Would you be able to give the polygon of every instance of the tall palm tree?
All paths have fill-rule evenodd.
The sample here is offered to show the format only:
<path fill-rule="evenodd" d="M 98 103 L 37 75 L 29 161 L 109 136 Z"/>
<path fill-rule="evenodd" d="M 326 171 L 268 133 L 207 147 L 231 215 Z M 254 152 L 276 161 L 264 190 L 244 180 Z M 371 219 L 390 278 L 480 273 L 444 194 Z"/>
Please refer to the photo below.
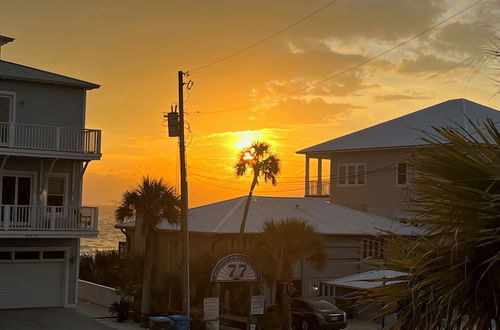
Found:
<path fill-rule="evenodd" d="M 384 268 L 409 273 L 399 278 L 400 282 L 371 289 L 364 293 L 363 300 L 381 303 L 384 307 L 376 317 L 394 313 L 399 315 L 393 329 L 491 329 L 495 320 L 497 329 L 500 322 L 500 133 L 493 121 L 489 120 L 484 126 L 468 122 L 475 132 L 469 133 L 464 129 L 436 128 L 435 133 L 426 139 L 433 147 L 421 150 L 414 163 L 418 175 L 413 184 L 417 197 L 413 203 L 413 209 L 417 215 L 412 221 L 424 229 L 425 233 L 414 239 L 410 239 L 391 234 L 387 239 L 387 259 L 380 264 Z"/>
<path fill-rule="evenodd" d="M 276 176 L 280 173 L 280 160 L 277 155 L 270 152 L 270 145 L 264 142 L 257 141 L 252 143 L 252 145 L 241 150 L 238 157 L 238 161 L 234 166 L 235 173 L 237 177 L 242 177 L 250 170 L 253 176 L 248 196 L 247 197 L 240 227 L 240 244 L 242 244 L 251 198 L 255 188 L 259 184 L 259 180 L 262 176 L 265 182 L 270 182 L 273 186 L 277 184 Z"/>
<path fill-rule="evenodd" d="M 142 283 L 141 311 L 142 325 L 146 322 L 150 311 L 151 283 L 151 278 L 153 258 L 153 233 L 155 226 L 164 219 L 171 223 L 177 223 L 179 219 L 180 201 L 179 197 L 176 193 L 174 188 L 170 187 L 161 179 L 152 179 L 148 177 L 144 177 L 137 188 L 127 191 L 123 195 L 119 206 L 115 211 L 115 217 L 118 222 L 122 222 L 135 216 L 136 222 L 136 230 L 141 230 L 145 241 L 144 264 Z"/>
<path fill-rule="evenodd" d="M 321 234 L 312 226 L 302 219 L 292 218 L 288 218 L 280 221 L 273 220 L 269 220 L 264 223 L 263 234 L 257 240 L 254 253 L 263 272 L 264 276 L 268 282 L 275 282 L 277 279 L 282 285 L 282 330 L 289 330 L 291 326 L 291 317 L 290 308 L 291 296 L 293 289 L 293 266 L 299 262 L 304 261 L 309 262 L 316 268 L 321 268 L 326 260 L 326 255 Z"/>

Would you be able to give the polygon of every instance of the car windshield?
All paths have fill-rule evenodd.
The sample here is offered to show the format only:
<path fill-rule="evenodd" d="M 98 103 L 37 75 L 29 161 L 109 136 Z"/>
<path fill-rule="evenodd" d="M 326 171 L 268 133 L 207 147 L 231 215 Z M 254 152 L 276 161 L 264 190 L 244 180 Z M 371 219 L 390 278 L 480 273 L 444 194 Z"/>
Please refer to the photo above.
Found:
<path fill-rule="evenodd" d="M 321 300 L 317 300 L 319 301 L 311 301 L 310 304 L 313 309 L 313 310 L 317 310 L 320 311 L 336 309 L 336 306 L 328 302 Z"/>

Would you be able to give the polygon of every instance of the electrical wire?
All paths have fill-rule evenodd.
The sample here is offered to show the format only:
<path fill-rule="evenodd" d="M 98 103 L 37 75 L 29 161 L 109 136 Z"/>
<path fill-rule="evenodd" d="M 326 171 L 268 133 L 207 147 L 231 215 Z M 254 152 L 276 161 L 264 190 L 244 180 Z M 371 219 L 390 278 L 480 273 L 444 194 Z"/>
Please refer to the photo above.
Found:
<path fill-rule="evenodd" d="M 357 69 L 362 66 L 372 62 L 401 47 L 429 32 L 437 28 L 483 1 L 484 0 L 479 0 L 464 8 L 458 12 L 437 23 L 390 48 L 357 64 L 341 71 L 310 84 L 309 86 L 285 93 L 251 104 L 229 108 L 221 110 L 205 111 L 198 111 L 197 114 L 209 114 L 229 112 L 245 109 L 275 101 L 283 98 L 289 96 L 301 93 L 311 88 L 331 80 L 349 72 Z"/>
<path fill-rule="evenodd" d="M 217 59 L 203 65 L 194 68 L 189 72 L 196 72 L 202 70 L 231 58 L 244 52 L 275 37 L 280 34 L 303 22 L 313 16 L 319 13 L 338 2 L 340 0 L 333 0 L 328 3 L 322 7 L 307 15 L 298 20 L 282 29 L 267 36 L 241 49 Z"/>

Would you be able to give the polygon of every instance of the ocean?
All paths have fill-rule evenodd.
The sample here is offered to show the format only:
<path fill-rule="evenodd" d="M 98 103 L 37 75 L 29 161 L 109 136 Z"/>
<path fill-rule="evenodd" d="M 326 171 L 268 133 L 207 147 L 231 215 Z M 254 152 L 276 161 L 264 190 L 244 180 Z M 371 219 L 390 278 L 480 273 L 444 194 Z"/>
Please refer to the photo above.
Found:
<path fill-rule="evenodd" d="M 98 226 L 99 234 L 97 238 L 87 239 L 81 239 L 81 249 L 84 253 L 86 251 L 105 250 L 118 249 L 118 241 L 125 241 L 125 235 L 118 229 L 114 228 L 116 221 L 114 217 L 114 211 L 116 208 L 116 206 L 99 206 L 99 221 Z"/>

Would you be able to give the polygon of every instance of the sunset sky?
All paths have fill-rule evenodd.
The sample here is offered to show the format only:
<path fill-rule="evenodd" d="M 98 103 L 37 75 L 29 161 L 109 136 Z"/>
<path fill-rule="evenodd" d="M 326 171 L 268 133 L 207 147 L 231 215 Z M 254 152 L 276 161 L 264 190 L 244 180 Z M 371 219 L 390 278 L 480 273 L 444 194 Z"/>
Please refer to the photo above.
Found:
<path fill-rule="evenodd" d="M 443 25 L 376 60 L 302 92 L 279 98 L 274 97 L 304 88 L 377 55 L 465 8 L 475 1 L 407 0 L 340 0 L 324 10 L 280 34 L 240 54 L 191 74 L 193 88 L 186 94 L 187 148 L 190 197 L 190 207 L 246 194 L 251 178 L 235 178 L 233 171 L 238 149 L 256 139 L 268 141 L 283 162 L 277 188 L 263 183 L 256 190 L 257 195 L 303 196 L 304 156 L 296 155 L 295 151 L 449 99 L 464 98 L 495 108 L 500 108 L 493 80 L 497 72 L 484 53 L 490 43 L 500 16 L 500 1 L 485 0 Z M 142 176 L 164 177 L 174 186 L 179 187 L 177 139 L 168 137 L 163 115 L 177 99 L 177 70 L 192 70 L 244 48 L 279 31 L 324 6 L 331 1 L 295 0 L 212 1 L 176 0 L 154 1 L 120 0 L 52 1 L 2 0 L 0 15 L 0 34 L 16 38 L 15 42 L 2 47 L 2 59 L 66 75 L 100 84 L 101 88 L 89 92 L 87 98 L 87 127 L 101 129 L 103 158 L 90 164 L 85 176 L 85 205 L 112 205 L 118 202 L 123 191 L 134 187 Z M 230 111 L 225 110 L 255 103 L 260 105 Z"/>

